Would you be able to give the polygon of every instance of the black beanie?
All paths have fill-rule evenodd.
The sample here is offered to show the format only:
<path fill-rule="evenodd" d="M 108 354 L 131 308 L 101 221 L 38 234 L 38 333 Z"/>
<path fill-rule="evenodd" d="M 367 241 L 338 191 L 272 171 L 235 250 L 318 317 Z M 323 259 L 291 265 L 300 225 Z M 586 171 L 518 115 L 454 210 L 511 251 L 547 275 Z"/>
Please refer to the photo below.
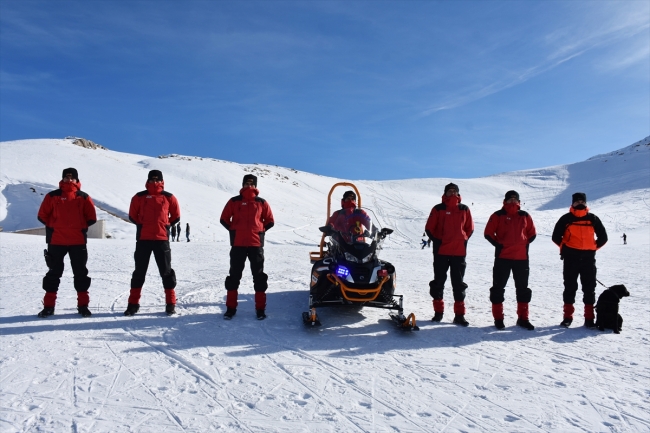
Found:
<path fill-rule="evenodd" d="M 519 194 L 514 190 L 509 190 L 505 195 L 504 201 L 506 201 L 513 197 L 514 196 L 517 200 L 518 202 L 520 199 Z"/>
<path fill-rule="evenodd" d="M 252 180 L 255 187 L 257 187 L 257 178 L 255 175 L 251 174 L 247 174 L 243 177 L 242 186 L 244 186 L 248 180 Z"/>
<path fill-rule="evenodd" d="M 63 170 L 62 175 L 62 179 L 66 177 L 69 174 L 71 174 L 73 179 L 79 180 L 77 170 L 74 168 L 70 167 Z"/>
<path fill-rule="evenodd" d="M 456 189 L 456 190 L 459 194 L 460 192 L 458 185 L 457 185 L 453 183 L 450 183 L 446 185 L 444 189 L 444 191 L 445 195 L 447 191 L 452 188 Z"/>
<path fill-rule="evenodd" d="M 574 203 L 577 201 L 581 200 L 585 202 L 587 202 L 587 198 L 586 194 L 581 192 L 577 192 L 572 195 L 572 203 Z"/>
<path fill-rule="evenodd" d="M 343 195 L 343 200 L 344 200 L 348 197 L 352 197 L 356 202 L 357 197 L 355 192 L 351 190 L 347 190 Z"/>
<path fill-rule="evenodd" d="M 148 180 L 150 180 L 154 177 L 157 177 L 161 182 L 163 179 L 163 175 L 161 171 L 159 170 L 151 170 L 148 175 Z"/>

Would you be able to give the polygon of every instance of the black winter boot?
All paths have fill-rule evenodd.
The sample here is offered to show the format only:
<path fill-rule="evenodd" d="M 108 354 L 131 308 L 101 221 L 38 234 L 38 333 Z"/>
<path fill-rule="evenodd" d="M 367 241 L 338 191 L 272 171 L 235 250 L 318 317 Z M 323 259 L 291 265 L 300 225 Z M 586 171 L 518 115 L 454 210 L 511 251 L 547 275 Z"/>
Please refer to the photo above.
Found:
<path fill-rule="evenodd" d="M 524 328 L 528 330 L 534 330 L 535 328 L 530 322 L 528 319 L 518 319 L 516 323 L 517 326 Z"/>
<path fill-rule="evenodd" d="M 175 305 L 176 304 L 166 304 L 166 309 L 165 311 L 168 316 L 170 316 L 176 314 Z"/>
<path fill-rule="evenodd" d="M 572 324 L 572 318 L 568 318 L 566 316 L 560 324 L 560 326 L 567 328 Z"/>
<path fill-rule="evenodd" d="M 38 313 L 38 317 L 43 318 L 50 317 L 48 316 L 54 315 L 54 311 L 55 311 L 54 307 L 44 307 L 42 311 Z"/>
<path fill-rule="evenodd" d="M 494 323 L 496 328 L 499 330 L 501 330 L 505 329 L 504 319 L 495 319 Z"/>
<path fill-rule="evenodd" d="M 591 328 L 595 328 L 596 326 L 593 319 L 585 319 L 584 326 L 585 327 L 591 329 Z"/>
<path fill-rule="evenodd" d="M 126 311 L 124 313 L 125 316 L 132 316 L 136 314 L 139 310 L 140 305 L 138 304 L 128 304 Z"/>
<path fill-rule="evenodd" d="M 467 322 L 462 314 L 456 314 L 453 320 L 453 323 L 456 324 L 466 327 L 469 326 L 469 322 Z"/>
<path fill-rule="evenodd" d="M 435 312 L 433 318 L 430 320 L 434 322 L 439 322 L 442 320 L 443 316 L 443 312 Z"/>
<path fill-rule="evenodd" d="M 224 314 L 224 319 L 227 320 L 231 320 L 236 313 L 236 308 L 227 308 L 227 310 Z"/>
<path fill-rule="evenodd" d="M 256 312 L 257 320 L 263 320 L 267 317 L 264 309 L 257 309 Z"/>
<path fill-rule="evenodd" d="M 90 317 L 92 314 L 90 310 L 89 311 L 88 306 L 78 306 L 78 313 L 83 317 Z"/>

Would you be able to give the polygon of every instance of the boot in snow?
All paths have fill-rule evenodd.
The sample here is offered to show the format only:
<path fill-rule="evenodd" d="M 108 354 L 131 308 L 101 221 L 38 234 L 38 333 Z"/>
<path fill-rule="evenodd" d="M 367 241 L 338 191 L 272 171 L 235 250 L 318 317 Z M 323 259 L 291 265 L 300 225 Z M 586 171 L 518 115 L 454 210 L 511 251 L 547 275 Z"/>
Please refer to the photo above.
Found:
<path fill-rule="evenodd" d="M 124 313 L 125 316 L 132 316 L 136 314 L 139 310 L 140 305 L 138 304 L 133 304 L 129 303 L 125 312 Z"/>
<path fill-rule="evenodd" d="M 168 316 L 170 316 L 176 314 L 175 305 L 176 304 L 166 304 L 166 309 L 165 311 Z"/>
<path fill-rule="evenodd" d="M 564 318 L 560 325 L 567 328 L 571 325 L 573 317 L 573 314 L 575 310 L 573 304 L 564 304 L 563 310 L 564 312 Z"/>
<path fill-rule="evenodd" d="M 459 325 L 466 327 L 469 326 L 469 322 L 466 321 L 463 314 L 456 314 L 453 320 L 453 323 Z"/>
<path fill-rule="evenodd" d="M 54 315 L 54 311 L 55 311 L 54 307 L 44 307 L 42 311 L 38 313 L 38 317 L 43 318 L 50 317 L 48 316 Z"/>
<path fill-rule="evenodd" d="M 78 306 L 78 313 L 83 317 L 90 317 L 92 314 L 87 305 L 83 306 Z"/>
<path fill-rule="evenodd" d="M 505 329 L 504 319 L 495 319 L 494 323 L 496 328 L 499 330 L 501 330 Z"/>
<path fill-rule="evenodd" d="M 227 308 L 227 310 L 224 314 L 224 319 L 227 320 L 231 320 L 236 313 L 236 308 Z"/>
<path fill-rule="evenodd" d="M 568 317 L 565 317 L 560 324 L 560 326 L 567 328 L 572 324 L 572 318 Z"/>
<path fill-rule="evenodd" d="M 521 319 L 521 318 L 517 320 L 516 325 L 525 329 L 530 330 L 534 330 L 535 328 L 530 322 L 528 319 Z"/>
<path fill-rule="evenodd" d="M 257 320 L 263 320 L 267 317 L 264 309 L 257 309 L 256 312 Z"/>
<path fill-rule="evenodd" d="M 594 311 L 594 305 L 592 304 L 585 304 L 584 307 L 584 315 L 585 319 L 584 326 L 587 328 L 594 328 L 595 326 L 594 320 L 595 316 Z"/>
<path fill-rule="evenodd" d="M 444 300 L 441 299 L 439 300 L 434 299 L 432 302 L 433 303 L 434 315 L 432 319 L 430 319 L 434 322 L 439 322 L 442 320 L 444 311 Z"/>

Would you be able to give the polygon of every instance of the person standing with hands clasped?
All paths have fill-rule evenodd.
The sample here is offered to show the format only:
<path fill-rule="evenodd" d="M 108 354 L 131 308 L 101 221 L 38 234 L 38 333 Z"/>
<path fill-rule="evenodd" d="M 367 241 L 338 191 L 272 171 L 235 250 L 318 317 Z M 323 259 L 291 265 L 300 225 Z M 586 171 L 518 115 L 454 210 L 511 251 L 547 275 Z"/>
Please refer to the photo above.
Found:
<path fill-rule="evenodd" d="M 77 307 L 79 314 L 83 317 L 90 317 L 88 289 L 91 283 L 86 265 L 88 259 L 87 246 L 87 229 L 97 221 L 94 205 L 89 195 L 81 191 L 81 186 L 76 168 L 68 168 L 63 170 L 62 179 L 59 183 L 59 188 L 47 194 L 44 199 L 38 212 L 38 220 L 46 226 L 46 242 L 49 246 L 45 252 L 46 263 L 49 269 L 44 278 L 42 287 L 46 291 L 43 302 L 44 307 L 37 317 L 45 318 L 54 314 L 57 295 L 61 277 L 64 270 L 64 257 L 69 254 L 72 269 L 74 277 L 74 287 L 77 292 Z"/>
<path fill-rule="evenodd" d="M 530 330 L 534 330 L 534 326 L 529 322 L 528 308 L 533 292 L 528 288 L 529 270 L 529 258 L 528 254 L 529 244 L 533 242 L 536 237 L 536 230 L 531 217 L 527 212 L 520 210 L 520 203 L 519 194 L 512 189 L 505 194 L 502 209 L 492 214 L 485 228 L 484 236 L 495 248 L 495 258 L 493 270 L 493 284 L 490 290 L 490 300 L 492 304 L 492 311 L 496 328 L 501 330 L 505 328 L 503 307 L 505 288 L 511 272 L 515 283 L 518 315 L 517 326 Z"/>
<path fill-rule="evenodd" d="M 230 199 L 225 206 L 221 215 L 220 222 L 230 232 L 230 267 L 229 274 L 225 280 L 225 287 L 227 291 L 226 302 L 227 309 L 223 318 L 230 321 L 236 313 L 238 290 L 247 257 L 250 263 L 255 294 L 255 305 L 257 320 L 265 319 L 267 281 L 269 277 L 264 272 L 264 239 L 266 231 L 272 228 L 274 224 L 273 214 L 269 205 L 265 200 L 259 197 L 259 191 L 257 187 L 257 177 L 251 174 L 246 174 L 243 179 L 240 195 Z"/>
<path fill-rule="evenodd" d="M 564 327 L 569 327 L 573 319 L 575 297 L 578 289 L 578 276 L 582 285 L 584 308 L 585 327 L 590 328 L 595 327 L 594 321 L 595 317 L 594 310 L 597 267 L 595 256 L 598 249 L 605 245 L 608 239 L 605 228 L 597 216 L 588 211 L 586 193 L 578 192 L 572 195 L 572 204 L 569 212 L 561 217 L 556 224 L 552 236 L 552 241 L 560 247 L 561 258 L 564 262 L 563 268 L 564 288 L 563 296 L 564 306 L 564 317 L 560 325 Z"/>
<path fill-rule="evenodd" d="M 164 183 L 162 171 L 156 170 L 150 170 L 146 184 L 146 190 L 139 192 L 132 198 L 129 213 L 129 219 L 137 226 L 136 239 L 136 249 L 134 254 L 135 264 L 135 269 L 132 275 L 130 294 L 124 316 L 134 316 L 139 310 L 141 293 L 149 263 L 152 252 L 153 253 L 163 284 L 166 301 L 166 315 L 175 315 L 176 296 L 175 292 L 176 282 L 176 275 L 171 266 L 170 227 L 174 226 L 180 219 L 180 209 L 176 197 L 171 193 L 164 190 Z"/>
<path fill-rule="evenodd" d="M 433 243 L 433 257 L 434 279 L 429 284 L 433 303 L 434 315 L 431 321 L 438 322 L 442 320 L 444 309 L 443 293 L 448 270 L 450 270 L 450 276 L 453 290 L 455 315 L 453 323 L 463 326 L 469 325 L 465 318 L 465 299 L 467 284 L 463 282 L 466 265 L 466 249 L 467 243 L 474 230 L 474 225 L 469 207 L 461 203 L 458 185 L 451 183 L 445 186 L 442 203 L 433 207 L 424 230 Z"/>

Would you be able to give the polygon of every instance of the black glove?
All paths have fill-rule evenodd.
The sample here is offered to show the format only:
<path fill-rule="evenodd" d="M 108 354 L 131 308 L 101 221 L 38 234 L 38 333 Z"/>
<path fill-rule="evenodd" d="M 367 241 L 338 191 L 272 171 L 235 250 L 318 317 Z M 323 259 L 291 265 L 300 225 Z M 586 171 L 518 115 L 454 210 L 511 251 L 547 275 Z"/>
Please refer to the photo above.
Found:
<path fill-rule="evenodd" d="M 495 258 L 498 258 L 504 246 L 502 245 L 504 244 L 497 244 L 495 248 Z"/>

